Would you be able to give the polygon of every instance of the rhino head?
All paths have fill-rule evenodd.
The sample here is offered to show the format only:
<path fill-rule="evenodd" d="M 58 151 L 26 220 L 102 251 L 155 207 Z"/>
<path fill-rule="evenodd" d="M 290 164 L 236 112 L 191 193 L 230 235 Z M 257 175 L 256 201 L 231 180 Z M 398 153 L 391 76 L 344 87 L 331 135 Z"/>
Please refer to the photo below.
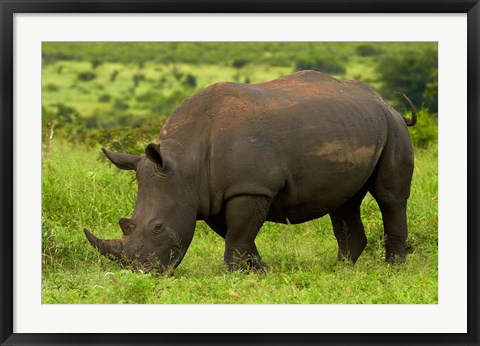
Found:
<path fill-rule="evenodd" d="M 146 156 L 140 156 L 123 153 L 118 153 L 102 149 L 108 159 L 120 169 L 135 170 L 138 186 L 138 193 L 135 209 L 131 218 L 120 218 L 118 222 L 123 235 L 120 239 L 105 240 L 98 238 L 84 228 L 85 234 L 91 245 L 103 255 L 127 267 L 160 273 L 164 273 L 178 267 L 193 237 L 196 219 L 196 207 L 191 196 L 192 192 L 181 173 L 177 171 L 174 162 L 160 152 L 160 144 L 152 143 L 146 147 Z"/>

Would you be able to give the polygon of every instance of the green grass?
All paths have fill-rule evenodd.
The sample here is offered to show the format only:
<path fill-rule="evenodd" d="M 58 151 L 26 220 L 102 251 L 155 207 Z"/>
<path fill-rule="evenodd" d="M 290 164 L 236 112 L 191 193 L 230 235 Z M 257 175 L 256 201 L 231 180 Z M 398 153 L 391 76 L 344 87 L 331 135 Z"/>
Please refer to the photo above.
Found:
<path fill-rule="evenodd" d="M 43 43 L 42 98 L 44 131 L 49 123 L 55 124 L 53 141 L 44 147 L 42 173 L 42 302 L 46 304 L 129 303 L 229 303 L 243 303 L 434 304 L 438 302 L 438 272 L 437 155 L 436 140 L 436 123 L 426 112 L 420 111 L 418 125 L 410 130 L 416 149 L 416 164 L 408 210 L 409 220 L 408 259 L 406 264 L 394 266 L 384 264 L 383 224 L 376 202 L 368 195 L 363 202 L 362 213 L 368 239 L 367 247 L 355 266 L 336 261 L 337 246 L 328 217 L 297 225 L 288 226 L 265 222 L 255 242 L 270 270 L 265 274 L 229 273 L 223 263 L 223 240 L 202 222 L 198 222 L 194 238 L 185 258 L 172 277 L 159 277 L 124 269 L 100 255 L 88 243 L 82 230 L 85 226 L 102 238 L 120 237 L 118 218 L 132 215 L 136 197 L 136 183 L 133 173 L 119 170 L 107 162 L 98 160 L 100 149 L 95 142 L 101 141 L 95 136 L 98 127 L 110 128 L 122 125 L 127 127 L 113 129 L 125 137 L 124 128 L 140 127 L 138 120 L 163 120 L 182 99 L 211 84 L 220 81 L 258 82 L 270 80 L 294 72 L 295 59 L 302 55 L 334 59 L 344 63 L 346 73 L 337 77 L 362 80 L 382 92 L 382 83 L 375 68 L 382 54 L 401 52 L 407 49 L 426 47 L 430 43 L 230 43 Z M 156 125 L 146 122 L 138 129 L 144 137 L 156 131 Z M 373 46 L 380 55 L 359 54 L 359 45 Z M 80 80 L 78 76 L 84 72 L 95 73 L 95 78 L 87 81 Z M 243 59 L 248 63 L 242 68 L 231 67 L 234 59 Z M 196 77 L 194 85 L 185 82 L 188 74 Z M 134 75 L 144 75 L 136 86 Z M 138 132 L 131 132 L 129 138 L 114 138 L 124 142 Z M 146 138 L 134 138 L 140 143 Z"/>
<path fill-rule="evenodd" d="M 289 226 L 266 222 L 257 238 L 257 246 L 269 268 L 266 274 L 229 273 L 223 263 L 223 240 L 202 222 L 198 222 L 193 241 L 183 261 L 172 277 L 160 277 L 124 269 L 100 255 L 89 245 L 82 231 L 85 226 L 104 238 L 120 236 L 117 218 L 130 216 L 133 210 L 136 196 L 136 186 L 133 173 L 119 170 L 109 164 L 97 160 L 99 149 L 89 150 L 82 146 L 73 146 L 54 138 L 50 151 L 45 154 L 43 162 L 42 299 L 43 304 L 128 303 L 144 304 L 177 303 L 205 304 L 210 303 L 239 303 L 394 304 L 434 304 L 438 302 L 437 219 L 437 147 L 416 151 L 416 165 L 408 210 L 409 218 L 408 261 L 404 264 L 395 266 L 384 264 L 383 227 L 377 205 L 368 195 L 362 206 L 363 218 L 369 243 L 356 265 L 352 266 L 336 260 L 337 246 L 328 217 L 302 224 Z"/>

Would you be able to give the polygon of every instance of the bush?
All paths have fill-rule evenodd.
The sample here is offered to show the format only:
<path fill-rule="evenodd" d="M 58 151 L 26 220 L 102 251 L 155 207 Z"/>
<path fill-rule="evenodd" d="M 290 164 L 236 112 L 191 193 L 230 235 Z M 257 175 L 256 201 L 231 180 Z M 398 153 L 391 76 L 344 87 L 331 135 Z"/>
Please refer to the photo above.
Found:
<path fill-rule="evenodd" d="M 102 94 L 100 97 L 99 95 L 98 102 L 104 103 L 107 103 L 111 101 L 111 97 L 112 98 L 110 94 Z"/>
<path fill-rule="evenodd" d="M 175 90 L 172 94 L 168 95 L 159 95 L 159 98 L 155 100 L 151 107 L 151 112 L 154 114 L 168 115 L 179 105 L 182 100 L 192 95 L 190 91 L 181 89 L 183 90 Z"/>
<path fill-rule="evenodd" d="M 296 61 L 295 66 L 296 71 L 305 70 L 315 70 L 329 74 L 334 74 L 339 75 L 345 73 L 345 67 L 340 63 L 336 60 L 327 58 L 313 57 L 302 57 Z"/>
<path fill-rule="evenodd" d="M 137 87 L 139 85 L 140 81 L 144 81 L 145 79 L 145 75 L 141 73 L 136 73 L 138 74 L 134 74 L 132 78 L 134 82 L 134 87 Z"/>
<path fill-rule="evenodd" d="M 46 91 L 55 92 L 60 90 L 58 89 L 60 89 L 58 85 L 51 83 L 50 83 L 46 85 L 45 88 Z"/>
<path fill-rule="evenodd" d="M 102 64 L 102 61 L 98 60 L 99 59 L 95 59 L 91 61 L 91 62 L 92 69 L 95 69 Z"/>
<path fill-rule="evenodd" d="M 364 45 L 359 45 L 356 49 L 356 51 L 359 56 L 366 57 L 379 55 L 381 52 L 381 50 L 371 45 L 363 44 Z"/>
<path fill-rule="evenodd" d="M 56 126 L 57 125 L 63 126 L 65 124 L 69 124 L 74 122 L 78 119 L 80 115 L 78 111 L 73 107 L 66 105 L 62 103 L 57 103 L 53 105 L 52 105 L 55 109 L 56 110 L 52 113 L 52 117 L 51 121 L 56 122 Z"/>
<path fill-rule="evenodd" d="M 77 79 L 81 81 L 89 81 L 95 79 L 97 77 L 95 73 L 87 71 L 88 72 L 82 72 L 78 74 Z"/>
<path fill-rule="evenodd" d="M 189 74 L 186 75 L 184 80 L 184 84 L 190 87 L 194 87 L 193 88 L 197 86 L 197 78 L 193 75 L 189 73 Z"/>
<path fill-rule="evenodd" d="M 430 114 L 427 109 L 422 109 L 417 112 L 418 117 L 416 126 L 409 127 L 409 131 L 414 147 L 418 147 L 425 148 L 432 144 L 436 143 L 438 139 L 438 128 L 436 118 Z M 406 116 L 411 117 L 408 113 Z"/>
<path fill-rule="evenodd" d="M 111 75 L 110 78 L 110 82 L 114 82 L 116 79 L 119 73 L 119 71 L 118 70 L 114 70 Z"/>
<path fill-rule="evenodd" d="M 123 126 L 112 129 L 100 129 L 92 133 L 87 140 L 88 144 L 92 145 L 98 142 L 101 146 L 106 147 L 113 151 L 126 152 L 133 154 L 139 154 L 143 152 L 146 146 L 139 144 L 139 134 L 134 128 Z M 103 154 L 101 157 L 103 160 Z"/>
<path fill-rule="evenodd" d="M 163 121 L 159 119 L 144 119 L 135 126 L 119 126 L 109 129 L 103 129 L 91 130 L 87 139 L 86 140 L 88 146 L 92 147 L 98 144 L 109 149 L 114 151 L 127 152 L 133 154 L 143 154 L 145 150 L 146 145 L 154 140 L 159 134 Z M 105 155 L 100 155 L 101 160 L 105 160 Z"/>
<path fill-rule="evenodd" d="M 156 102 L 160 99 L 162 98 L 162 94 L 158 92 L 149 90 L 149 91 L 142 93 L 137 96 L 136 97 L 136 101 L 140 103 L 142 103 L 151 104 Z"/>
<path fill-rule="evenodd" d="M 238 58 L 239 59 L 234 59 L 232 63 L 232 66 L 236 68 L 241 68 L 248 64 L 248 61 L 246 59 Z"/>
<path fill-rule="evenodd" d="M 171 71 L 174 77 L 177 81 L 180 81 L 183 76 L 183 72 L 175 65 L 173 65 L 171 69 Z"/>
<path fill-rule="evenodd" d="M 108 129 L 112 129 L 119 126 L 140 127 L 145 123 L 146 119 L 145 117 L 133 114 L 128 111 L 117 110 L 113 109 L 107 110 L 101 109 L 97 109 L 91 114 L 87 117 L 81 118 L 86 128 L 93 131 L 97 128 Z"/>
<path fill-rule="evenodd" d="M 116 110 L 127 110 L 129 107 L 130 106 L 126 103 L 116 98 L 113 104 L 113 108 Z"/>
<path fill-rule="evenodd" d="M 236 71 L 232 77 L 233 81 L 237 82 L 241 82 L 241 78 L 242 76 L 240 72 L 238 71 Z"/>
<path fill-rule="evenodd" d="M 49 137 L 62 137 L 74 144 L 81 143 L 85 140 L 86 132 L 83 119 L 75 108 L 61 103 L 58 103 L 50 106 L 50 110 L 42 106 L 42 124 L 43 140 L 47 139 L 47 132 Z"/>
<path fill-rule="evenodd" d="M 437 103 L 438 97 L 437 85 L 438 67 L 438 49 L 428 48 L 421 50 L 409 50 L 385 55 L 380 59 L 377 70 L 384 87 L 382 91 L 386 97 L 392 96 L 395 91 L 399 91 L 407 94 L 418 108 L 425 107 L 432 113 L 438 113 L 438 107 Z M 399 102 L 393 101 L 398 106 Z"/>
<path fill-rule="evenodd" d="M 426 85 L 423 95 L 425 106 L 426 107 L 431 110 L 437 112 L 438 110 L 438 69 L 435 69 L 432 73 L 429 81 Z"/>

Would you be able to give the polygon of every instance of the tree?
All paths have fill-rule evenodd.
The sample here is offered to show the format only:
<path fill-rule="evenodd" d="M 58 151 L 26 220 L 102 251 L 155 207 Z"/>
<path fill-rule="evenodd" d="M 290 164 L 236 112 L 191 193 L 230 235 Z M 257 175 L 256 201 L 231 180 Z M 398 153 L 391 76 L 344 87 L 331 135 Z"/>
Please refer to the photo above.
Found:
<path fill-rule="evenodd" d="M 424 107 L 433 113 L 438 113 L 438 84 L 437 80 L 438 72 L 438 48 L 429 47 L 418 50 L 409 50 L 401 52 L 396 52 L 384 55 L 380 60 L 377 67 L 377 71 L 383 84 L 382 93 L 387 98 L 391 99 L 395 92 L 398 91 L 407 94 L 418 108 Z"/>

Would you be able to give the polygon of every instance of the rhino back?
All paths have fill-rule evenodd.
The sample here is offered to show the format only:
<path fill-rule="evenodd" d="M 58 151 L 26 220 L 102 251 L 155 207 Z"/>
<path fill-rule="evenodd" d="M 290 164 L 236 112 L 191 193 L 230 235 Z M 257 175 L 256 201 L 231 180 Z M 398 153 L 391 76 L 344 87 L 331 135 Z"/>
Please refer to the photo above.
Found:
<path fill-rule="evenodd" d="M 213 205 L 220 206 L 222 201 L 240 194 L 254 194 L 270 196 L 272 203 L 269 219 L 283 222 L 288 214 L 291 222 L 300 222 L 323 215 L 347 200 L 363 186 L 373 172 L 387 137 L 387 124 L 385 118 L 385 106 L 368 86 L 354 82 L 343 82 L 321 74 L 305 73 L 258 85 L 224 84 L 214 86 L 211 91 L 216 97 L 210 136 L 209 174 L 211 195 L 215 200 Z"/>
<path fill-rule="evenodd" d="M 219 83 L 207 88 L 183 103 L 171 117 L 168 125 L 163 129 L 169 134 L 177 132 L 177 138 L 183 132 L 190 138 L 202 138 L 204 145 L 211 213 L 218 213 L 224 201 L 236 195 L 246 194 L 265 195 L 272 199 L 269 220 L 284 222 L 287 215 L 290 222 L 301 222 L 324 215 L 351 197 L 365 184 L 375 167 L 387 137 L 386 107 L 379 97 L 364 83 L 339 80 L 317 72 L 307 71 L 268 82 L 256 84 Z"/>

